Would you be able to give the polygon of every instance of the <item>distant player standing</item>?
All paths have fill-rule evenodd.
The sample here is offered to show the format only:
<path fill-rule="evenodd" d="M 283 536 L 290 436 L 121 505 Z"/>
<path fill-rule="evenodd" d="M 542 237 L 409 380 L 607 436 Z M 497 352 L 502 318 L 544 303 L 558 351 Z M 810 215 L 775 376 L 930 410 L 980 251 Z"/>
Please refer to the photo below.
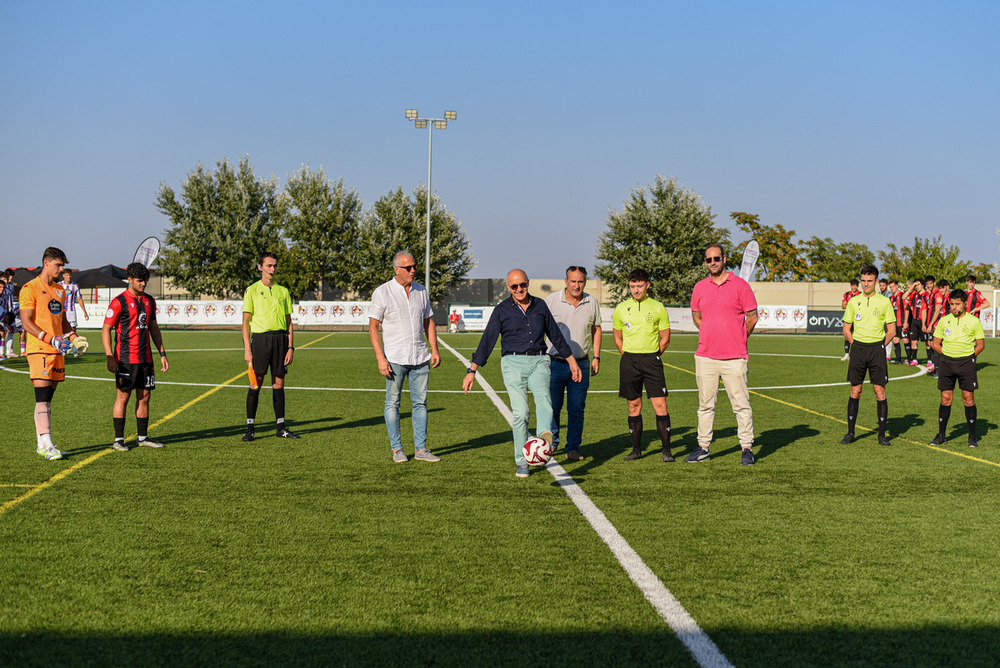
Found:
<path fill-rule="evenodd" d="M 14 283 L 14 271 L 8 268 L 3 274 L 6 284 L 4 291 L 0 296 L 4 303 L 6 333 L 5 348 L 3 352 L 6 357 L 14 358 L 19 357 L 14 348 L 14 335 L 20 333 L 19 349 L 21 355 L 26 354 L 26 337 L 22 326 L 19 308 L 19 303 L 15 298 L 16 289 Z"/>
<path fill-rule="evenodd" d="M 460 317 L 457 311 L 457 309 L 453 309 L 448 318 L 448 333 L 457 333 L 459 328 Z"/>
<path fill-rule="evenodd" d="M 954 387 L 957 380 L 962 396 L 968 430 L 968 447 L 978 447 L 976 432 L 977 409 L 973 392 L 978 388 L 977 369 L 975 357 L 983 351 L 985 346 L 985 336 L 981 321 L 965 310 L 968 296 L 964 290 L 956 289 L 949 294 L 950 313 L 939 321 L 933 334 L 932 344 L 935 350 L 940 353 L 940 366 L 937 386 L 941 393 L 941 402 L 939 408 L 939 433 L 930 443 L 934 445 L 941 445 L 947 442 L 947 426 L 950 416 Z"/>
<path fill-rule="evenodd" d="M 76 305 L 78 303 L 85 317 L 89 322 L 89 316 L 81 295 L 79 286 L 71 281 L 72 271 L 68 269 L 64 269 L 62 286 L 63 290 L 66 295 L 66 301 L 65 306 L 67 319 L 73 332 L 76 333 L 77 324 Z"/>
<path fill-rule="evenodd" d="M 113 408 L 114 450 L 127 451 L 124 434 L 127 404 L 134 390 L 136 394 L 135 414 L 137 425 L 137 442 L 141 447 L 162 448 L 163 444 L 148 439 L 149 405 L 152 391 L 155 387 L 155 378 L 150 341 L 150 337 L 160 356 L 161 372 L 167 372 L 169 365 L 156 317 L 156 304 L 154 299 L 144 291 L 151 272 L 142 264 L 135 261 L 126 267 L 128 288 L 110 302 L 102 328 L 102 339 L 108 369 L 116 377 L 116 398 Z"/>
<path fill-rule="evenodd" d="M 977 280 L 975 275 L 970 274 L 966 276 L 967 290 L 965 291 L 967 295 L 967 311 L 976 318 L 980 318 L 982 309 L 989 308 L 990 304 L 981 291 L 975 288 Z"/>
<path fill-rule="evenodd" d="M 50 246 L 43 253 L 41 274 L 21 287 L 19 299 L 24 330 L 31 336 L 27 348 L 29 375 L 34 387 L 35 401 L 34 414 L 37 442 L 36 452 L 48 460 L 59 460 L 66 454 L 54 445 L 51 438 L 51 402 L 57 386 L 65 377 L 65 353 L 73 350 L 71 341 L 78 337 L 71 333 L 64 311 L 65 296 L 57 280 L 67 260 L 63 250 Z"/>
<path fill-rule="evenodd" d="M 925 340 L 926 323 L 929 313 L 928 294 L 924 288 L 922 279 L 915 279 L 909 302 L 909 316 L 910 366 L 919 366 L 918 358 L 918 342 Z"/>
<path fill-rule="evenodd" d="M 895 318 L 890 300 L 875 292 L 875 285 L 879 270 L 872 265 L 866 265 L 860 270 L 862 294 L 854 297 L 848 302 L 845 312 L 843 334 L 850 344 L 850 358 L 847 377 L 851 387 L 850 397 L 848 403 L 848 431 L 840 443 L 849 444 L 855 440 L 855 428 L 863 382 L 867 374 L 873 387 L 877 402 L 878 432 L 878 444 L 891 445 L 886 435 L 888 409 L 885 387 L 888 381 L 887 361 L 884 356 L 884 347 L 895 337 Z"/>
<path fill-rule="evenodd" d="M 849 300 L 857 295 L 861 294 L 858 288 L 859 283 L 857 279 L 850 279 L 850 289 L 842 295 L 842 309 L 846 310 Z M 848 361 L 849 359 L 850 344 L 848 339 L 845 335 L 844 342 L 844 354 L 840 361 Z"/>
<path fill-rule="evenodd" d="M 293 357 L 292 301 L 288 289 L 274 282 L 278 256 L 271 252 L 265 252 L 260 255 L 257 268 L 261 273 L 261 280 L 248 287 L 244 294 L 242 328 L 245 355 L 244 359 L 257 376 L 256 389 L 252 385 L 248 390 L 246 404 L 247 427 L 242 440 L 247 442 L 255 440 L 255 422 L 261 383 L 269 368 L 272 376 L 272 399 L 276 422 L 276 437 L 296 439 L 300 437 L 285 427 L 285 401 L 283 381 Z"/>
<path fill-rule="evenodd" d="M 905 308 L 904 294 L 900 289 L 897 280 L 893 279 L 889 281 L 890 295 L 889 299 L 892 305 L 896 323 L 896 335 L 892 342 L 895 354 L 895 359 L 890 363 L 897 364 L 903 364 L 902 356 L 900 335 L 905 332 Z"/>

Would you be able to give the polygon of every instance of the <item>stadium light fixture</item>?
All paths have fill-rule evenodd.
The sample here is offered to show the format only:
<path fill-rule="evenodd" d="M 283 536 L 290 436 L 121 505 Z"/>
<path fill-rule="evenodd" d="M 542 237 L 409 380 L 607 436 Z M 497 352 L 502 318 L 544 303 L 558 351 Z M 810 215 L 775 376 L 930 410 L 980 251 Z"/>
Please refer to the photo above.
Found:
<path fill-rule="evenodd" d="M 429 289 L 430 285 L 430 277 L 431 219 L 432 192 L 432 156 L 433 134 L 434 129 L 442 130 L 447 129 L 448 123 L 457 119 L 457 112 L 453 110 L 444 111 L 444 118 L 420 118 L 416 109 L 405 109 L 405 115 L 408 120 L 413 121 L 416 129 L 428 129 L 428 168 L 427 191 L 426 234 L 425 263 L 425 287 Z"/>

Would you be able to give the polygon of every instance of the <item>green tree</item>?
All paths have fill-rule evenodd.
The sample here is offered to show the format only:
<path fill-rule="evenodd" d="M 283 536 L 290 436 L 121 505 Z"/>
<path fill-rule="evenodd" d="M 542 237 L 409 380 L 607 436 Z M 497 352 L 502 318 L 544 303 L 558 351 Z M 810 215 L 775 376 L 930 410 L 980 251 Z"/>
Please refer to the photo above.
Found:
<path fill-rule="evenodd" d="M 807 276 L 807 268 L 802 256 L 801 250 L 794 242 L 795 231 L 787 230 L 780 223 L 773 226 L 761 224 L 758 215 L 744 212 L 731 212 L 730 215 L 737 227 L 758 241 L 760 248 L 760 253 L 757 264 L 757 280 L 766 281 L 776 281 L 799 280 Z M 734 251 L 729 261 L 732 266 L 739 267 L 742 262 L 742 250 Z"/>
<path fill-rule="evenodd" d="M 351 254 L 354 260 L 350 275 L 351 285 L 362 297 L 367 298 L 377 286 L 393 277 L 391 258 L 402 249 L 412 253 L 421 269 L 418 273 L 418 282 L 422 282 L 424 274 L 427 194 L 426 187 L 420 186 L 409 196 L 400 188 L 381 197 L 362 217 L 359 231 L 357 248 Z M 447 210 L 435 194 L 431 201 L 431 258 L 429 296 L 432 301 L 440 301 L 450 288 L 463 280 L 476 263 L 471 252 L 471 245 L 455 214 Z"/>
<path fill-rule="evenodd" d="M 859 277 L 859 271 L 862 266 L 875 263 L 876 259 L 875 253 L 866 245 L 854 242 L 837 243 L 831 238 L 821 238 L 814 236 L 803 242 L 802 250 L 807 263 L 807 278 L 812 280 L 834 282 L 846 282 Z"/>
<path fill-rule="evenodd" d="M 154 204 L 171 222 L 165 232 L 163 247 L 158 261 L 161 273 L 178 286 L 195 295 L 206 294 L 221 298 L 240 296 L 249 284 L 260 278 L 256 269 L 259 253 L 265 250 L 283 251 L 279 226 L 272 216 L 276 197 L 277 183 L 276 178 L 262 179 L 255 174 L 248 156 L 243 156 L 235 168 L 224 158 L 217 160 L 215 172 L 199 162 L 182 183 L 179 197 L 172 188 L 161 182 Z"/>
<path fill-rule="evenodd" d="M 715 226 L 712 211 L 693 190 L 683 188 L 673 176 L 668 180 L 659 174 L 652 185 L 633 188 L 621 211 L 609 211 L 606 230 L 599 235 L 595 274 L 607 283 L 615 300 L 622 300 L 628 296 L 628 275 L 634 268 L 643 268 L 650 273 L 652 282 L 651 293 L 659 300 L 671 303 L 688 303 L 695 282 L 705 277 L 704 250 L 710 243 L 728 244 L 729 231 Z"/>
<path fill-rule="evenodd" d="M 929 239 L 916 237 L 912 246 L 906 246 L 899 248 L 893 243 L 887 244 L 886 248 L 877 253 L 880 276 L 890 276 L 901 280 L 932 275 L 937 279 L 946 278 L 953 282 L 968 274 L 972 266 L 971 262 L 959 260 L 961 250 L 956 246 L 948 246 L 943 243 L 941 235 Z"/>
<path fill-rule="evenodd" d="M 349 288 L 350 275 L 355 263 L 351 256 L 357 247 L 362 206 L 362 201 L 355 190 L 346 188 L 342 179 L 332 182 L 322 168 L 315 172 L 304 164 L 299 170 L 289 176 L 282 194 L 278 198 L 278 212 L 275 217 L 282 221 L 282 230 L 289 249 L 280 264 L 282 283 L 288 287 L 293 297 L 297 299 L 310 290 L 317 290 L 317 299 L 323 299 L 322 286 L 324 279 L 335 288 Z"/>

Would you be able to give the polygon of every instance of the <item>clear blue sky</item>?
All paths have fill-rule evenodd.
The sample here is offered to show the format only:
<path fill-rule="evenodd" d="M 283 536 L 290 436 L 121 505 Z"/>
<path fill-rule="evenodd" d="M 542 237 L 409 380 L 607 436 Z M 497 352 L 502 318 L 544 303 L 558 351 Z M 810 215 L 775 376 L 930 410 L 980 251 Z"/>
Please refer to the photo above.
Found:
<path fill-rule="evenodd" d="M 248 154 L 258 174 L 284 177 L 304 163 L 342 178 L 369 203 L 401 185 L 407 191 L 426 180 L 427 136 L 403 118 L 407 106 L 430 116 L 457 109 L 459 120 L 434 135 L 434 188 L 464 225 L 479 263 L 472 277 L 500 276 L 515 265 L 538 277 L 554 277 L 569 263 L 592 267 L 597 241 L 610 208 L 620 209 L 631 188 L 671 174 L 701 195 L 724 225 L 731 210 L 751 211 L 798 234 L 867 242 L 874 250 L 940 234 L 974 262 L 997 262 L 1000 157 L 1000 4 L 993 2 L 382 2 L 4 2 L 0 6 L 0 266 L 36 265 L 45 245 L 61 246 L 75 267 L 128 262 L 142 237 L 163 232 L 168 221 L 152 205 L 159 182 L 176 187 L 195 165 Z"/>

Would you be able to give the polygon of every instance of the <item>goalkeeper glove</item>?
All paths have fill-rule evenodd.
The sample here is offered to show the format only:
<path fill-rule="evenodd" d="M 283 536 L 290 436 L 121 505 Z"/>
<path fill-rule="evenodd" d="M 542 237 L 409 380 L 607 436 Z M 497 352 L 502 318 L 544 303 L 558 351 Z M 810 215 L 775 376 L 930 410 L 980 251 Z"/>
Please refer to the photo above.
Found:
<path fill-rule="evenodd" d="M 73 355 L 78 356 L 87 352 L 89 348 L 89 344 L 86 338 L 80 336 L 76 336 L 71 343 L 73 347 Z"/>
<path fill-rule="evenodd" d="M 59 354 L 65 355 L 73 350 L 73 346 L 71 342 L 64 338 L 59 336 L 56 336 L 51 338 L 50 344 L 56 349 Z"/>

